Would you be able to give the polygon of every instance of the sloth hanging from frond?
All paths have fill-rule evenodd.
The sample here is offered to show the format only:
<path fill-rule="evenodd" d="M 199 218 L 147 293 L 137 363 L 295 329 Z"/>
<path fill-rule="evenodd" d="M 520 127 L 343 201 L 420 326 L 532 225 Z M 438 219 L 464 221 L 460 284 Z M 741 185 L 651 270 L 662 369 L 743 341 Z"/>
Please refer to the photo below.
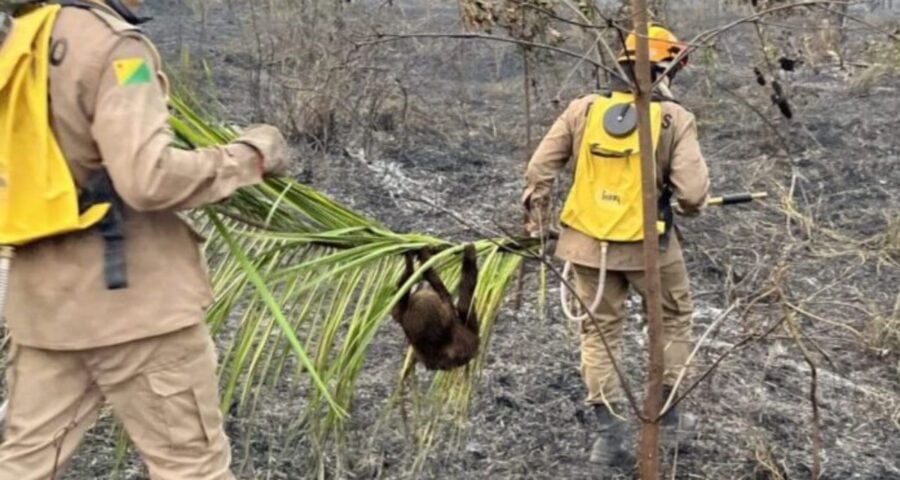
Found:
<path fill-rule="evenodd" d="M 464 250 L 458 301 L 454 304 L 452 296 L 436 272 L 430 267 L 424 271 L 423 276 L 425 281 L 404 294 L 393 311 L 393 317 L 401 326 L 415 353 L 415 359 L 430 370 L 450 370 L 466 365 L 477 355 L 479 344 L 479 323 L 474 307 L 474 294 L 478 279 L 478 271 L 475 247 L 469 243 Z M 406 269 L 398 285 L 402 288 L 415 273 L 413 254 L 406 254 Z M 419 252 L 419 261 L 424 265 L 431 257 L 431 252 L 426 249 Z"/>

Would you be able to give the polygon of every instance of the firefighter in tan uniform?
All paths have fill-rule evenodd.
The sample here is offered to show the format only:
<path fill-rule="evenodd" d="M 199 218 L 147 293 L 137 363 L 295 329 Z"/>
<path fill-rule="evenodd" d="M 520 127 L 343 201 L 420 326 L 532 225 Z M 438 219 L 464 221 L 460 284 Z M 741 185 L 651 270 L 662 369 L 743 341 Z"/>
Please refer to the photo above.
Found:
<path fill-rule="evenodd" d="M 167 86 L 156 50 L 134 24 L 138 20 L 130 10 L 141 2 L 85 1 L 61 8 L 53 28 L 49 78 L 52 128 L 78 186 L 105 171 L 122 203 L 125 288 L 112 289 L 104 260 L 104 240 L 96 229 L 49 238 L 17 249 L 5 315 L 13 343 L 8 366 L 9 406 L 0 453 L 0 480 L 46 480 L 69 459 L 107 401 L 125 428 L 155 480 L 231 480 L 229 444 L 218 407 L 215 349 L 204 322 L 204 310 L 213 299 L 200 246 L 203 239 L 175 213 L 224 200 L 239 188 L 259 183 L 265 174 L 285 173 L 287 149 L 282 135 L 272 126 L 249 127 L 238 141 L 228 146 L 188 152 L 172 148 L 173 135 L 168 127 Z"/>
<path fill-rule="evenodd" d="M 582 373 L 588 392 L 587 403 L 593 405 L 599 419 L 600 435 L 592 447 L 591 462 L 622 467 L 628 460 L 625 453 L 632 447 L 627 441 L 622 389 L 599 333 L 605 336 L 613 352 L 620 352 L 626 316 L 625 303 L 629 287 L 633 287 L 643 296 L 645 284 L 641 242 L 600 241 L 609 232 L 632 224 L 642 236 L 640 208 L 632 208 L 632 218 L 612 222 L 604 229 L 592 229 L 591 221 L 603 222 L 618 210 L 605 210 L 604 201 L 620 202 L 620 196 L 592 186 L 603 183 L 603 179 L 578 179 L 592 173 L 603 177 L 608 171 L 592 170 L 588 167 L 613 168 L 635 153 L 623 148 L 621 155 L 605 152 L 611 148 L 602 141 L 591 143 L 596 136 L 585 130 L 589 121 L 597 129 L 605 128 L 604 121 L 616 122 L 629 115 L 621 115 L 634 100 L 627 84 L 623 83 L 605 94 L 587 96 L 573 101 L 548 132 L 532 157 L 528 167 L 523 201 L 529 213 L 529 231 L 547 234 L 551 186 L 570 158 L 577 159 L 576 179 L 564 212 L 556 256 L 568 263 L 574 271 L 577 293 L 584 305 L 591 306 L 597 322 L 581 317 Z M 665 212 L 674 199 L 678 213 L 689 215 L 697 213 L 706 203 L 709 183 L 707 167 L 699 147 L 694 116 L 670 98 L 668 77 L 654 96 L 657 173 L 661 209 Z M 660 259 L 665 340 L 665 394 L 670 393 L 689 355 L 693 310 L 688 277 L 678 237 L 672 231 L 672 221 L 670 217 L 662 231 Z M 650 46 L 654 75 L 659 76 L 683 47 L 670 32 L 657 25 L 650 27 Z M 640 198 L 639 155 L 628 159 L 637 169 L 636 178 L 627 179 L 634 188 L 630 192 Z M 618 59 L 629 72 L 635 40 L 632 34 L 625 43 L 630 51 Z M 663 420 L 665 426 L 678 422 L 674 409 Z M 625 98 L 625 110 L 607 106 L 615 103 L 617 98 Z M 637 134 L 632 124 L 631 137 L 636 146 Z M 620 140 L 611 134 L 609 143 L 614 145 Z"/>

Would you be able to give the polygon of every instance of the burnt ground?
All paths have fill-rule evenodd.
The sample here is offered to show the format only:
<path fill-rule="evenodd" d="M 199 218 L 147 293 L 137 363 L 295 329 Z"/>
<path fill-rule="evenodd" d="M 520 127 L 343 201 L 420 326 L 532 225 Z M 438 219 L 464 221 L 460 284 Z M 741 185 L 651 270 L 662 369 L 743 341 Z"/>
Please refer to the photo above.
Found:
<path fill-rule="evenodd" d="M 895 69 L 878 76 L 863 65 L 891 60 L 891 44 L 875 33 L 853 28 L 846 43 L 858 65 L 841 68 L 833 60 L 813 59 L 783 79 L 793 97 L 795 119 L 783 120 L 768 99 L 770 91 L 754 82 L 751 64 L 758 59 L 753 28 L 740 28 L 723 37 L 716 49 L 696 54 L 689 71 L 679 78 L 674 93 L 696 114 L 715 192 L 766 190 L 771 199 L 751 206 L 709 209 L 701 218 L 681 220 L 697 309 L 695 333 L 698 337 L 736 300 L 743 302 L 712 332 L 697 355 L 696 370 L 702 371 L 740 342 L 787 317 L 795 329 L 779 328 L 728 357 L 684 404 L 701 419 L 677 459 L 676 479 L 808 479 L 812 467 L 810 369 L 792 332 L 797 332 L 816 367 L 822 443 L 822 479 L 900 479 L 900 206 L 900 143 L 895 139 L 900 86 Z M 336 129 L 315 141 L 293 129 L 302 168 L 299 178 L 398 230 L 426 232 L 460 240 L 477 236 L 445 213 L 416 200 L 422 196 L 490 231 L 497 224 L 513 230 L 521 217 L 518 201 L 526 158 L 521 57 L 516 47 L 472 42 L 414 40 L 396 44 L 364 47 L 354 57 L 381 67 L 374 76 L 341 84 L 336 96 L 355 99 L 351 112 L 367 109 L 358 92 L 396 82 L 401 88 L 383 90 L 383 128 Z M 594 427 L 582 401 L 577 336 L 560 318 L 555 285 L 549 293 L 551 308 L 541 311 L 534 265 L 530 266 L 523 309 L 501 312 L 471 415 L 457 448 L 443 446 L 428 456 L 420 472 L 411 474 L 415 450 L 405 438 L 398 413 L 384 410 L 396 384 L 403 343 L 399 330 L 386 323 L 369 355 L 342 454 L 311 461 L 305 446 L 286 446 L 286 426 L 302 410 L 303 400 L 287 390 L 272 393 L 257 417 L 230 423 L 239 478 L 607 478 L 585 462 Z M 258 75 L 250 13 L 243 2 L 210 2 L 205 19 L 175 0 L 147 0 L 156 20 L 147 30 L 171 64 L 216 95 L 232 123 L 270 120 L 292 128 L 277 101 L 289 101 L 268 74 Z M 459 31 L 455 2 L 394 3 L 364 2 L 346 7 L 350 21 L 380 22 L 381 31 Z M 567 100 L 590 90 L 593 82 L 581 71 L 567 81 L 573 62 L 541 54 L 535 61 L 534 130 L 539 138 Z M 103 421 L 66 474 L 69 479 L 105 478 L 115 462 L 109 422 Z M 675 28 L 688 36 L 736 16 L 735 12 L 711 13 L 710 2 L 692 4 L 669 15 Z M 637 391 L 644 363 L 642 325 L 637 314 L 630 323 L 623 363 Z M 295 68 L 316 70 L 332 52 L 324 47 Z M 133 458 L 124 471 L 126 478 L 147 478 Z M 777 45 L 789 44 L 776 25 L 767 25 Z M 884 15 L 873 20 L 894 29 L 898 21 Z M 329 84 L 298 85 L 317 91 Z M 215 74 L 203 76 L 202 60 Z M 362 28 L 353 32 L 357 40 L 369 32 Z M 772 23 L 792 24 L 789 16 Z"/>

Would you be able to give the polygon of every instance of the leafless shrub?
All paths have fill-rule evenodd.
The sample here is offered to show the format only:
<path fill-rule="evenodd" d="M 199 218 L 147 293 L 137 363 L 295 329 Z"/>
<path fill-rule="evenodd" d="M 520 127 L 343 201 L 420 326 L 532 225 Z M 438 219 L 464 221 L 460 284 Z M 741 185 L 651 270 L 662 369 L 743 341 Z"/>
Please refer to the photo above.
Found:
<path fill-rule="evenodd" d="M 776 457 L 775 447 L 769 444 L 762 438 L 756 438 L 753 447 L 753 457 L 756 462 L 758 469 L 765 479 L 770 480 L 786 480 L 788 477 L 782 463 Z"/>
<path fill-rule="evenodd" d="M 868 335 L 872 346 L 882 355 L 888 355 L 892 353 L 900 353 L 900 294 L 898 294 L 896 301 L 893 307 L 890 311 L 881 311 L 874 305 L 869 304 L 868 308 L 872 313 L 869 323 Z"/>
<path fill-rule="evenodd" d="M 265 2 L 226 2 L 242 21 L 242 35 L 231 46 L 231 62 L 244 71 L 250 84 L 252 108 L 257 119 L 279 124 L 293 137 L 316 149 L 329 149 L 362 141 L 372 131 L 391 131 L 399 128 L 406 118 L 407 101 L 402 83 L 403 72 L 385 70 L 383 57 L 396 53 L 387 48 L 376 51 L 358 49 L 355 39 L 388 23 L 375 8 L 371 16 L 345 15 L 345 9 L 354 8 L 341 1 L 296 0 L 273 0 Z"/>
<path fill-rule="evenodd" d="M 891 72 L 891 68 L 882 64 L 875 64 L 866 68 L 858 75 L 852 78 L 849 84 L 849 93 L 859 96 L 868 95 L 875 86 L 883 81 Z"/>

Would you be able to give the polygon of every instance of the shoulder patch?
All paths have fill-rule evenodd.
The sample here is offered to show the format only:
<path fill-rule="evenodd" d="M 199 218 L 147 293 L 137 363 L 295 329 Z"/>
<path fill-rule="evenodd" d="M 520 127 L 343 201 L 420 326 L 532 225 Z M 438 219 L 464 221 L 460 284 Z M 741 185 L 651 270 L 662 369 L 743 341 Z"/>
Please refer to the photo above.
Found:
<path fill-rule="evenodd" d="M 153 75 L 150 68 L 145 59 L 141 58 L 132 58 L 128 59 L 116 60 L 114 63 L 114 69 L 117 79 L 118 86 L 127 86 L 149 84 L 152 82 Z"/>

